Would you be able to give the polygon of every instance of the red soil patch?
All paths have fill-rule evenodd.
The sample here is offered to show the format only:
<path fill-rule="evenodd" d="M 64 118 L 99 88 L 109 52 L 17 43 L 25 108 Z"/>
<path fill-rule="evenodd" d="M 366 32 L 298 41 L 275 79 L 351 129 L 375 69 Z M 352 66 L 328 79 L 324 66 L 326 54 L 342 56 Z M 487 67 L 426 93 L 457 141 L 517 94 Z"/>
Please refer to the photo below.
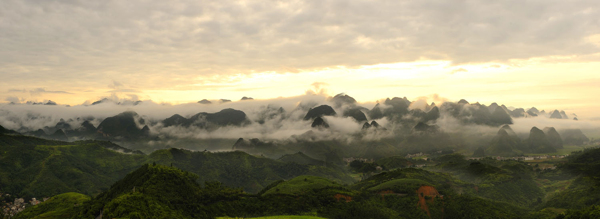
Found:
<path fill-rule="evenodd" d="M 334 197 L 337 201 L 341 201 L 339 200 L 343 199 L 347 202 L 348 202 L 352 201 L 352 197 L 340 194 L 336 194 Z"/>
<path fill-rule="evenodd" d="M 427 212 L 427 215 L 431 217 L 430 212 L 427 205 L 427 202 L 433 203 L 436 196 L 441 198 L 441 197 L 437 190 L 434 187 L 430 186 L 422 186 L 417 190 L 417 194 L 419 198 L 419 205 L 423 210 Z"/>

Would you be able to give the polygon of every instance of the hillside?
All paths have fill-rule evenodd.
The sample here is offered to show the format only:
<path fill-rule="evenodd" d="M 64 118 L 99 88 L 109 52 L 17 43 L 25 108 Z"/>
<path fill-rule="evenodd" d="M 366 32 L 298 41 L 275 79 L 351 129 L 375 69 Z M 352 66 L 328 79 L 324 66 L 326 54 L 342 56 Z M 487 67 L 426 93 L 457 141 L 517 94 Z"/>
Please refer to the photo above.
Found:
<path fill-rule="evenodd" d="M 256 157 L 243 152 L 224 152 L 220 153 L 200 152 L 193 152 L 185 150 L 175 149 L 169 149 L 167 150 L 159 150 L 149 155 L 150 161 L 165 165 L 171 165 L 199 175 L 199 182 L 210 181 L 218 181 L 228 186 L 235 187 L 240 187 L 249 192 L 257 192 L 276 180 L 290 179 L 300 175 L 310 175 L 322 177 L 342 183 L 352 183 L 354 180 L 341 169 L 333 167 L 318 166 L 306 164 L 300 164 L 296 162 L 283 162 L 261 157 Z"/>
<path fill-rule="evenodd" d="M 57 195 L 37 205 L 28 208 L 16 215 L 13 219 L 33 219 L 56 218 L 69 218 L 73 217 L 78 214 L 80 210 L 80 206 L 84 203 L 90 200 L 90 197 L 82 194 L 76 193 L 71 192 Z"/>
<path fill-rule="evenodd" d="M 48 197 L 67 192 L 76 192 L 91 195 L 96 194 L 141 165 L 146 157 L 142 155 L 129 155 L 120 153 L 93 142 L 82 142 L 78 144 L 46 140 L 31 137 L 17 136 L 0 136 L 3 143 L 0 147 L 0 186 L 4 192 L 22 197 Z"/>

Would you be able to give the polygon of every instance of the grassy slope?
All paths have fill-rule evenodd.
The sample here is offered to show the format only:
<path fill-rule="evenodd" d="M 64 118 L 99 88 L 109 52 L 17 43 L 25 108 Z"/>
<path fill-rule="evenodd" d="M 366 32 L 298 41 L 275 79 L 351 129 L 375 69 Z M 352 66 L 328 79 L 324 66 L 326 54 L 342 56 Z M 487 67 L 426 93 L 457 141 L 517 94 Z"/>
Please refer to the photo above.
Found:
<path fill-rule="evenodd" d="M 0 177 L 0 185 L 6 192 L 23 197 L 48 197 L 67 192 L 77 192 L 89 195 L 97 194 L 102 187 L 106 188 L 111 184 L 139 166 L 145 161 L 144 155 L 128 155 L 109 150 L 96 144 L 86 144 L 84 145 L 34 145 L 0 146 Z"/>
<path fill-rule="evenodd" d="M 82 194 L 76 193 L 65 193 L 53 197 L 44 202 L 34 206 L 28 208 L 14 217 L 14 219 L 21 219 L 30 218 L 34 219 L 55 218 L 69 218 L 77 214 L 80 210 L 78 207 L 83 203 L 90 200 L 90 197 Z"/>
<path fill-rule="evenodd" d="M 337 183 L 324 178 L 312 176 L 298 176 L 288 181 L 281 183 L 270 189 L 266 191 L 263 195 L 279 194 L 296 195 L 304 193 L 308 191 L 330 187 L 344 187 Z"/>

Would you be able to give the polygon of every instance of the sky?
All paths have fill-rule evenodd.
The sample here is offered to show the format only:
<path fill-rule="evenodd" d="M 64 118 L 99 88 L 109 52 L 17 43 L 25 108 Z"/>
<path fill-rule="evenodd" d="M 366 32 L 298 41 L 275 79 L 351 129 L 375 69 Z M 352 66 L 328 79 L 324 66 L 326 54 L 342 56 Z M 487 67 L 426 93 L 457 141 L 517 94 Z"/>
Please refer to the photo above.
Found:
<path fill-rule="evenodd" d="M 513 1 L 463 0 L 446 1 L 432 0 L 411 1 L 394 0 L 236 1 L 204 1 L 190 0 L 154 1 L 0 0 L 0 103 L 54 100 L 60 104 L 79 105 L 108 97 L 176 104 L 221 99 L 238 100 L 244 96 L 262 99 L 297 96 L 312 93 L 331 95 L 346 93 L 361 102 L 375 102 L 388 97 L 403 97 L 433 101 L 457 101 L 461 99 L 488 104 L 495 102 L 514 107 L 565 110 L 583 119 L 600 119 L 600 33 L 600 0 L 555 1 L 551 0 Z"/>

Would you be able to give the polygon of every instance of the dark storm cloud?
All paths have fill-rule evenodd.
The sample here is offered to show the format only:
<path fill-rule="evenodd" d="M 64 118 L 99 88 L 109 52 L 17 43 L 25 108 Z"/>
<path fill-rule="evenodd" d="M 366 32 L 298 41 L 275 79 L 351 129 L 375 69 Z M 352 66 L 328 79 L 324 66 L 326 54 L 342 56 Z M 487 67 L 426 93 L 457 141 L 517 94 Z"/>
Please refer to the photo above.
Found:
<path fill-rule="evenodd" d="M 316 1 L 152 1 L 45 1 L 3 0 L 0 9 L 0 81 L 20 82 L 27 81 L 61 81 L 74 80 L 89 83 L 107 77 L 118 77 L 123 81 L 134 81 L 160 86 L 189 82 L 193 77 L 220 74 L 234 74 L 267 71 L 294 72 L 300 69 L 314 69 L 344 65 L 351 67 L 381 63 L 412 61 L 424 58 L 449 60 L 455 63 L 501 62 L 509 60 L 545 56 L 586 55 L 598 52 L 598 47 L 584 39 L 600 32 L 600 2 L 595 0 L 555 1 L 540 0 L 534 1 L 435 1 L 431 0 L 415 1 L 320 0 Z"/>

